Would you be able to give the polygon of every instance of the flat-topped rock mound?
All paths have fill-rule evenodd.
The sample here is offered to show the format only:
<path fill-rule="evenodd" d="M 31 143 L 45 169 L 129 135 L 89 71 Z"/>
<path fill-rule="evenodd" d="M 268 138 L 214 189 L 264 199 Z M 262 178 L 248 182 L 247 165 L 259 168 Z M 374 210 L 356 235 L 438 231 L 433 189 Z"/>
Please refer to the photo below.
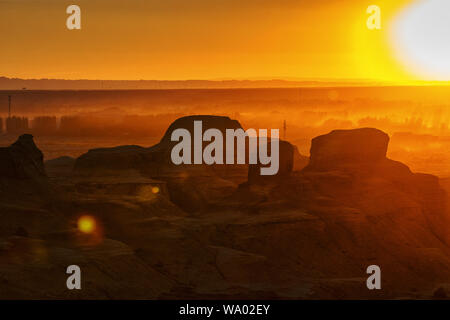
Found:
<path fill-rule="evenodd" d="M 171 135 L 174 130 L 181 128 L 186 129 L 190 132 L 192 137 L 194 134 L 194 121 L 202 121 L 202 127 L 203 131 L 213 128 L 220 130 L 225 136 L 226 129 L 242 129 L 241 124 L 236 120 L 234 120 L 226 116 L 202 115 L 193 115 L 180 118 L 174 121 L 169 127 L 162 138 L 160 143 L 171 143 Z"/>
<path fill-rule="evenodd" d="M 385 159 L 389 141 L 389 136 L 380 130 L 372 128 L 361 128 L 349 130 L 335 130 L 327 134 L 316 137 L 312 140 L 310 152 L 310 160 L 309 167 L 317 169 L 332 169 L 342 165 L 365 164 L 375 163 Z"/>
<path fill-rule="evenodd" d="M 219 129 L 225 136 L 226 129 L 237 129 L 242 128 L 238 121 L 224 116 L 200 115 L 181 117 L 174 121 L 167 130 L 159 143 L 149 148 L 133 145 L 108 148 L 93 149 L 82 155 L 77 159 L 74 168 L 76 174 L 98 174 L 102 175 L 104 171 L 134 169 L 147 171 L 150 163 L 153 165 L 173 165 L 170 161 L 170 154 L 172 146 L 179 142 L 172 142 L 171 139 L 172 132 L 177 129 L 185 129 L 189 131 L 194 138 L 194 121 L 202 121 L 202 130 L 203 132 L 211 128 Z"/>
<path fill-rule="evenodd" d="M 78 174 L 86 174 L 90 175 L 94 174 L 101 175 L 106 171 L 125 170 L 132 168 L 137 168 L 141 167 L 145 156 L 148 152 L 147 148 L 131 145 L 129 146 L 121 146 L 110 148 L 91 149 L 86 153 L 77 158 L 74 165 L 74 171 Z"/>

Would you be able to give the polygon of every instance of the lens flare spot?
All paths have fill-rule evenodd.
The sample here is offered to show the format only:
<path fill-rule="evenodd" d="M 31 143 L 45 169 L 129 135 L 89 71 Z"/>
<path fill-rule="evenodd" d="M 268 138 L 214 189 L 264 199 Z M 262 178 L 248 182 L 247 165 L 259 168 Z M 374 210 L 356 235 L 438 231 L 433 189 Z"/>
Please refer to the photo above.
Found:
<path fill-rule="evenodd" d="M 158 186 L 154 186 L 152 187 L 152 191 L 154 194 L 158 194 L 160 192 L 160 188 Z"/>
<path fill-rule="evenodd" d="M 84 233 L 89 234 L 93 233 L 96 229 L 97 225 L 95 218 L 92 218 L 94 217 L 88 215 L 84 215 L 78 219 L 78 230 Z"/>

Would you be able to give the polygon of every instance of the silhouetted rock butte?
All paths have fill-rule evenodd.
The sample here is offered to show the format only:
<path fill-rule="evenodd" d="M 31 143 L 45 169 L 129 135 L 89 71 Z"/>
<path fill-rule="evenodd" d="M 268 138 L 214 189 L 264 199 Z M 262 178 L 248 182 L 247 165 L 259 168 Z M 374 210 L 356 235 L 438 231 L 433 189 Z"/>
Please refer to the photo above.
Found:
<path fill-rule="evenodd" d="M 323 168 L 328 170 L 355 163 L 364 164 L 370 164 L 386 158 L 386 154 L 390 137 L 385 133 L 377 129 L 371 128 L 360 128 L 351 130 L 335 130 L 327 134 L 316 137 L 312 140 L 310 152 L 310 161 L 309 166 L 318 169 Z"/>
<path fill-rule="evenodd" d="M 24 134 L 19 137 L 18 140 L 9 147 L 4 147 L 0 148 L 0 177 L 3 178 L 26 179 L 38 179 L 46 176 L 43 160 L 43 153 L 38 149 L 33 140 L 33 136 L 29 134 Z"/>
<path fill-rule="evenodd" d="M 171 140 L 171 135 L 174 130 L 181 128 L 187 129 L 191 134 L 192 138 L 194 134 L 194 121 L 202 121 L 202 130 L 205 131 L 212 128 L 219 129 L 225 137 L 226 129 L 241 129 L 242 127 L 239 121 L 231 119 L 226 116 L 198 115 L 190 116 L 182 117 L 174 121 L 169 127 L 160 142 L 162 144 L 169 144 L 173 143 Z"/>
<path fill-rule="evenodd" d="M 33 136 L 29 134 L 24 134 L 19 137 L 17 141 L 10 146 L 0 148 L 0 235 L 13 234 L 18 230 L 22 230 L 21 234 L 28 234 L 35 235 L 48 229 L 52 228 L 59 223 L 58 219 L 55 214 L 60 195 L 58 191 L 54 189 L 50 183 L 45 171 L 42 152 L 38 149 L 33 140 Z"/>
<path fill-rule="evenodd" d="M 170 141 L 171 134 L 175 130 L 181 128 L 187 129 L 193 138 L 194 121 L 202 121 L 202 125 L 203 131 L 212 128 L 218 128 L 225 136 L 225 130 L 229 128 L 232 129 L 242 128 L 237 120 L 231 120 L 229 117 L 202 115 L 190 116 L 179 118 L 170 125 L 160 142 L 154 146 L 147 148 L 132 145 L 128 146 L 120 146 L 112 148 L 107 148 L 93 149 L 82 155 L 76 161 L 74 169 L 77 174 L 102 174 L 106 172 L 112 172 L 116 170 L 132 169 L 136 169 L 144 171 L 149 174 L 161 175 L 161 168 L 154 170 L 148 166 L 163 165 L 169 165 L 174 166 L 170 160 L 170 155 L 173 145 L 179 143 Z"/>

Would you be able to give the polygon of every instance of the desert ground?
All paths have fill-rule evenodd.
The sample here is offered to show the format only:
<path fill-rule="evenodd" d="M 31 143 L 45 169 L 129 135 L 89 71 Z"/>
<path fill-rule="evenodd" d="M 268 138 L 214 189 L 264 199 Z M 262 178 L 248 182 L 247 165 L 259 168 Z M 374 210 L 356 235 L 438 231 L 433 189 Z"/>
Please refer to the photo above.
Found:
<path fill-rule="evenodd" d="M 5 133 L 1 136 L 0 161 L 0 299 L 212 299 L 441 299 L 449 294 L 450 261 L 448 192 L 450 188 L 449 130 L 447 106 L 450 92 L 446 87 L 352 87 L 346 88 L 326 88 L 104 91 L 5 91 L 0 93 L 0 103 L 6 106 L 7 96 L 13 95 L 13 115 L 29 118 L 31 125 L 25 132 Z M 279 128 L 285 144 L 281 151 L 280 173 L 273 177 L 256 176 L 251 165 L 176 166 L 169 161 L 172 143 L 168 137 L 175 128 L 191 128 L 193 120 L 202 118 L 206 127 Z M 82 290 L 68 290 L 66 268 L 75 264 L 82 269 Z M 368 290 L 366 267 L 380 265 L 382 273 L 382 290 Z M 40 116 L 55 116 L 60 128 L 50 133 L 33 126 L 33 119 Z M 79 220 L 87 216 L 95 220 L 95 228 L 89 233 L 80 231 Z"/>

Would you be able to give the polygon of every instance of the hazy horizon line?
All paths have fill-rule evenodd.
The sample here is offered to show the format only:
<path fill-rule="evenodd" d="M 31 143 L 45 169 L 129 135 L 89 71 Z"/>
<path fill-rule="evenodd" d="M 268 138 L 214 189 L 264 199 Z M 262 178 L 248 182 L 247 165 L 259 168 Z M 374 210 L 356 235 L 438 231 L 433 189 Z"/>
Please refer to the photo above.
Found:
<path fill-rule="evenodd" d="M 387 81 L 372 79 L 332 78 L 302 78 L 284 77 L 234 78 L 198 79 L 184 79 L 170 80 L 152 79 L 148 80 L 142 79 L 80 79 L 36 78 L 12 78 L 4 76 L 0 76 L 0 90 L 122 90 L 139 89 L 143 90 L 158 89 L 234 89 L 241 88 L 245 89 L 256 88 L 282 88 L 305 87 L 347 87 L 370 86 L 429 86 L 431 85 L 442 86 L 450 85 L 450 81 L 436 80 L 431 80 Z"/>

